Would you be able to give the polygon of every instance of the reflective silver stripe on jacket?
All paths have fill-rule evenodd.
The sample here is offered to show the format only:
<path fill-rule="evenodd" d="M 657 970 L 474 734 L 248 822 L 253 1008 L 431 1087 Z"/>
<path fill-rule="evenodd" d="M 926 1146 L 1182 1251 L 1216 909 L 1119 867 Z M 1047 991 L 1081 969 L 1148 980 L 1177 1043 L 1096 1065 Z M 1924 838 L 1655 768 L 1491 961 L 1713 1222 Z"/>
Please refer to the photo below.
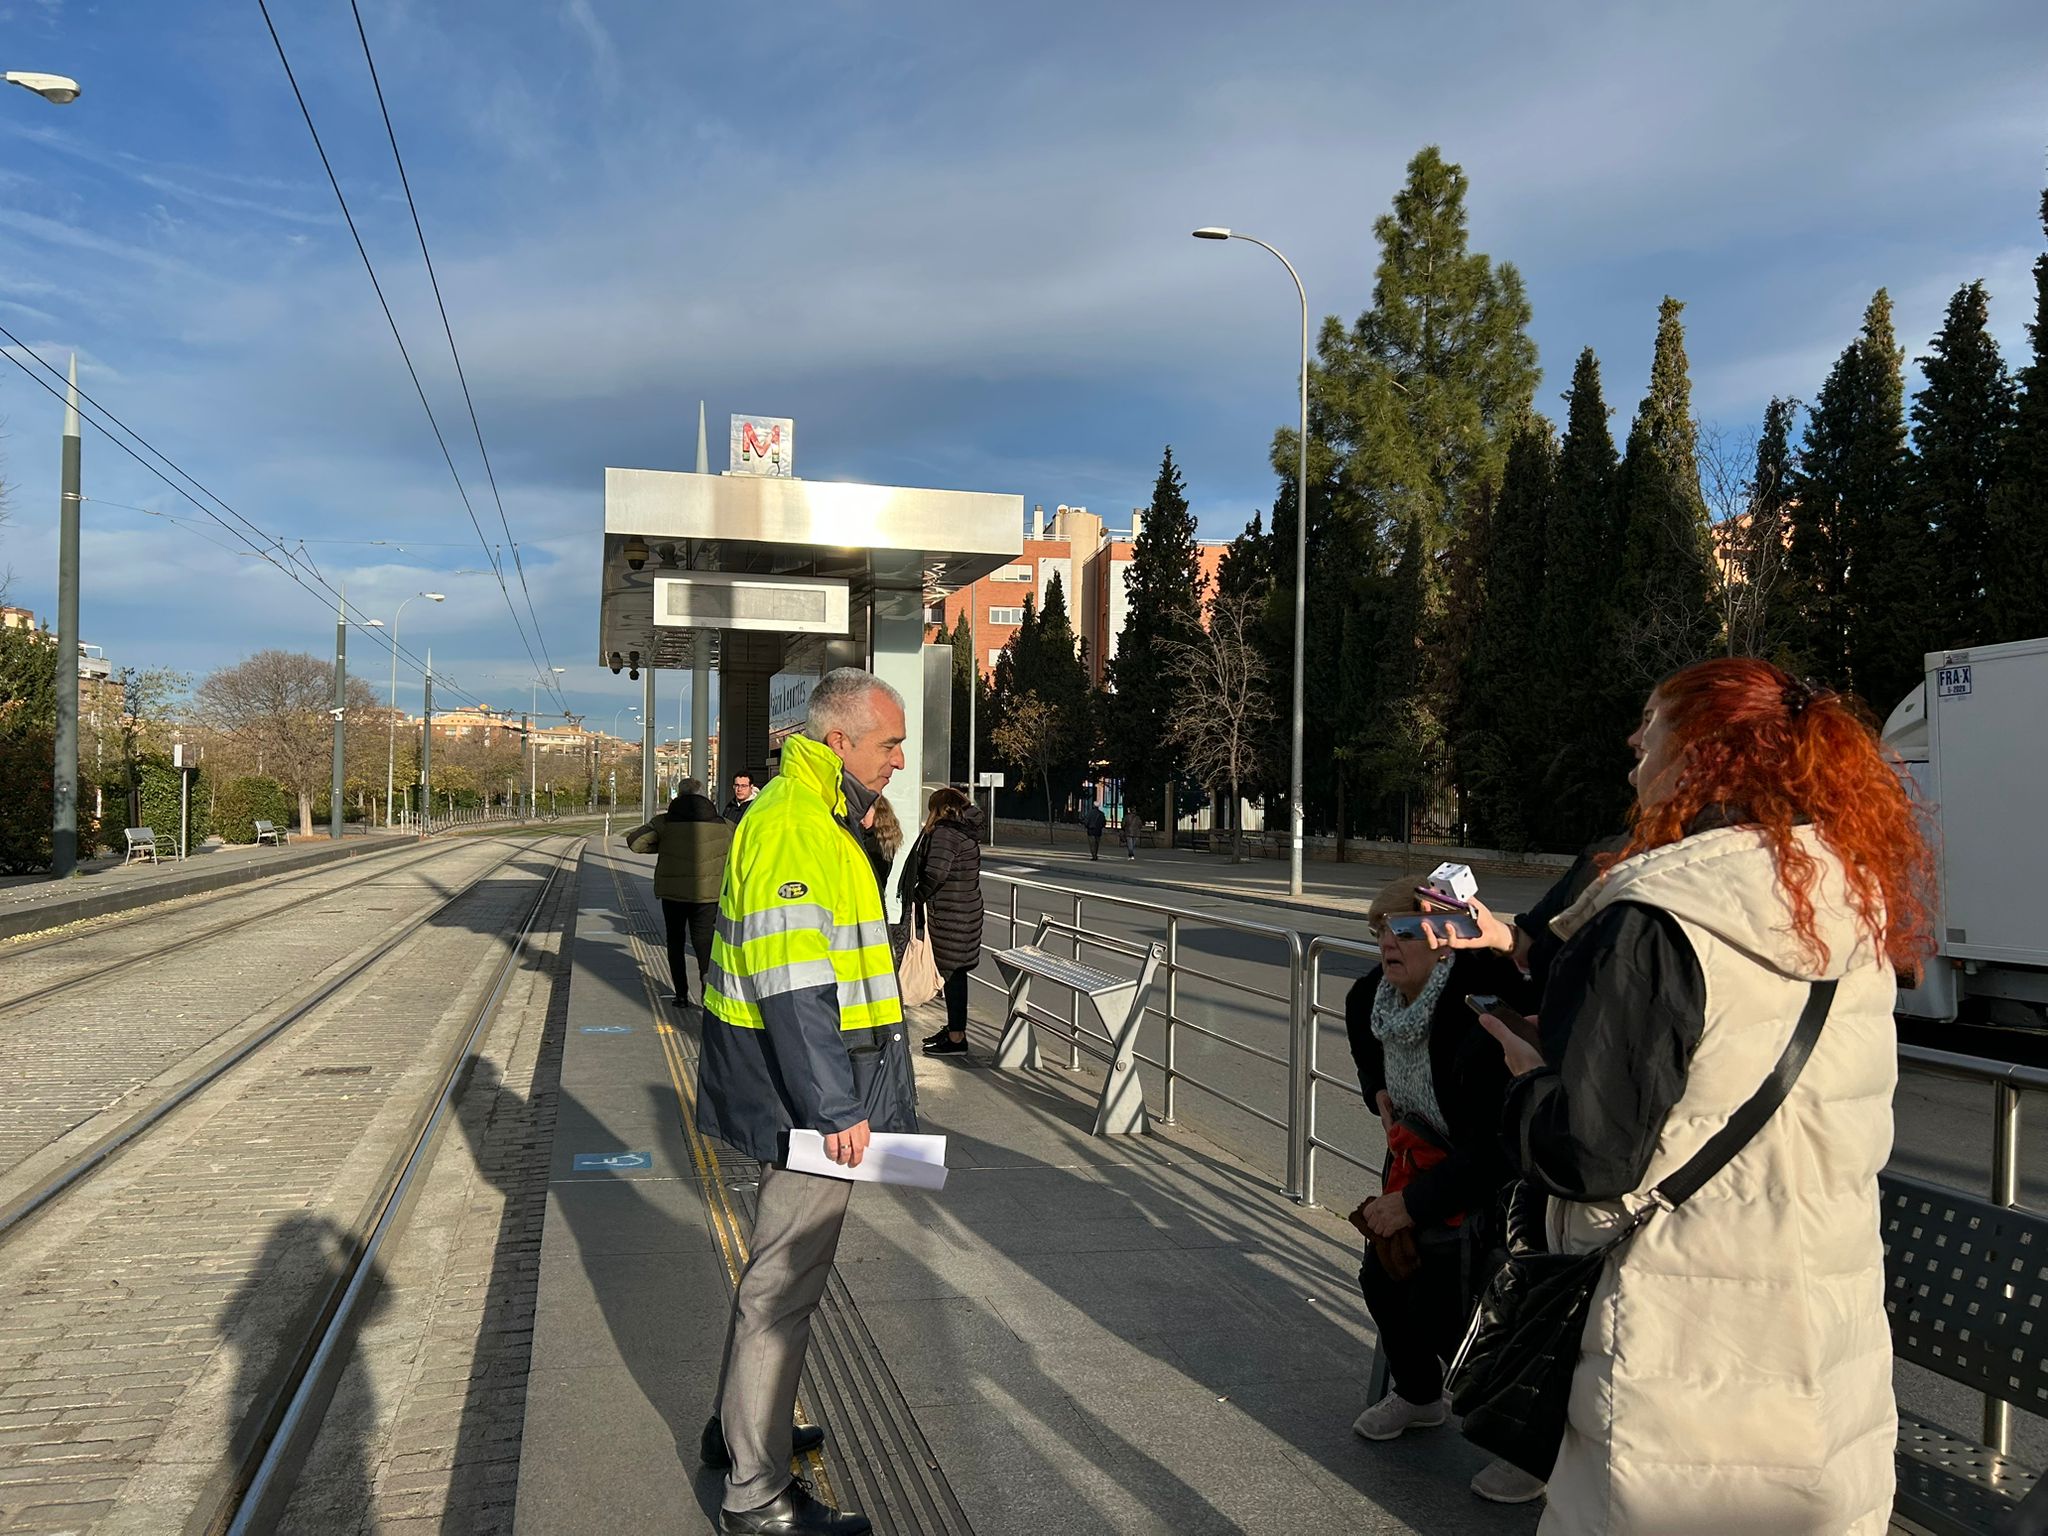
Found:
<path fill-rule="evenodd" d="M 830 950 L 849 951 L 891 944 L 886 920 L 869 920 L 851 924 L 837 924 L 830 910 L 818 904 L 806 903 L 771 908 L 732 919 L 721 910 L 715 922 L 715 932 L 736 950 L 749 941 L 773 935 L 810 931 L 826 934 Z"/>

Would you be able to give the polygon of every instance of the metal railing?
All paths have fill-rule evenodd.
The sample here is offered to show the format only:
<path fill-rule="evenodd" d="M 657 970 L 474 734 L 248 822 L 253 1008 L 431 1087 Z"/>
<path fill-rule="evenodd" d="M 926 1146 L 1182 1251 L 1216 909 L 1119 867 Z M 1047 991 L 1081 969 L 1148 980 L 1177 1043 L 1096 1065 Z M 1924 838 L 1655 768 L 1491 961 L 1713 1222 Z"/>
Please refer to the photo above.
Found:
<path fill-rule="evenodd" d="M 1910 1045 L 1898 1046 L 1900 1069 L 1989 1087 L 1992 1092 L 1992 1136 L 1987 1199 L 2004 1208 L 2019 1207 L 2018 1168 L 2023 1092 L 2048 1092 L 2048 1070 Z M 2012 1404 L 1985 1393 L 1983 1405 L 1984 1444 L 2002 1454 L 2010 1454 Z"/>
<path fill-rule="evenodd" d="M 1164 1025 L 1163 1059 L 1138 1051 L 1135 1059 L 1162 1074 L 1162 1119 L 1175 1123 L 1182 1084 L 1275 1128 L 1287 1139 L 1285 1191 L 1294 1198 L 1308 1200 L 1307 1079 L 1303 1071 L 1312 1043 L 1303 1039 L 1304 949 L 1300 933 L 1290 928 L 988 872 L 983 878 L 1008 886 L 1007 911 L 991 910 L 990 915 L 1007 926 L 1007 944 L 983 944 L 986 952 L 1037 939 L 1051 939 L 1068 947 L 1066 958 L 1081 961 L 1089 951 L 1142 960 L 1148 946 L 1090 930 L 1086 918 L 1090 907 L 1155 918 L 1164 935 L 1164 1004 L 1147 1005 L 1146 1016 Z M 1187 1018 L 1181 1010 L 1181 982 L 1185 978 L 1277 1004 L 1286 1011 L 1288 1048 L 1285 1056 Z M 1180 1054 L 1181 1032 L 1187 1032 L 1274 1067 L 1285 1076 L 1288 1113 L 1280 1117 L 1182 1069 Z M 1277 992 L 1191 964 L 1183 955 L 1183 936 L 1189 928 L 1221 930 L 1273 942 L 1284 957 L 1289 977 L 1286 992 Z M 1061 1018 L 1032 1004 L 1034 1020 L 1064 1034 L 1070 1046 L 1070 1069 L 1079 1069 L 1081 1051 L 1104 1058 L 1111 1042 L 1081 1024 L 1079 994 L 1070 994 L 1067 1015 Z M 1067 904 L 1066 916 L 1019 912 L 1019 891 L 1031 891 Z M 976 975 L 974 981 L 1005 997 L 1001 986 Z"/>

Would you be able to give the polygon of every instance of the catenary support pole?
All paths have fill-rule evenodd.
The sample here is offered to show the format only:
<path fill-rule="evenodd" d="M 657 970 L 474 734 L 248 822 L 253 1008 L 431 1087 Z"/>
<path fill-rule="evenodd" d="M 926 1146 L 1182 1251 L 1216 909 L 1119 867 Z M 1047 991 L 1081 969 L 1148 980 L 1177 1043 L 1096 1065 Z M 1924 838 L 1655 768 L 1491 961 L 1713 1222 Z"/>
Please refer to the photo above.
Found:
<path fill-rule="evenodd" d="M 346 602 L 344 585 L 338 597 L 334 673 L 334 691 L 332 708 L 333 734 L 329 829 L 331 840 L 343 837 L 343 821 L 345 786 L 346 644 Z"/>
<path fill-rule="evenodd" d="M 61 879 L 75 873 L 78 848 L 78 745 L 80 612 L 79 581 L 80 552 L 81 433 L 77 402 L 77 370 L 75 353 L 70 361 L 62 435 L 57 635 L 56 710 L 53 773 L 53 823 L 51 877 Z"/>

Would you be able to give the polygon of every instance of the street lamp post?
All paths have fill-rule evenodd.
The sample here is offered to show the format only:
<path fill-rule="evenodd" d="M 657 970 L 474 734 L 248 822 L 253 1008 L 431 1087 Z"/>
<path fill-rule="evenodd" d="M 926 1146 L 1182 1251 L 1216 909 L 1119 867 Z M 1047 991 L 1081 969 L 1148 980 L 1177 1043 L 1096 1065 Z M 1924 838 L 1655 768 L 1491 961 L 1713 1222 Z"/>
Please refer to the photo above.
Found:
<path fill-rule="evenodd" d="M 78 700 L 81 430 L 77 402 L 76 355 L 70 361 L 61 449 L 58 594 L 58 644 L 52 786 L 52 842 L 50 872 L 52 878 L 65 878 L 75 874 L 78 842 Z M 6 71 L 0 80 L 28 89 L 57 106 L 73 102 L 81 92 L 77 82 L 67 77 L 28 71 Z"/>
<path fill-rule="evenodd" d="M 537 748 L 533 738 L 534 718 L 537 714 L 537 690 L 544 679 L 539 673 L 531 681 L 530 708 L 526 733 L 530 772 L 529 785 L 528 820 L 537 814 Z M 557 675 L 565 673 L 567 668 L 553 667 L 550 671 Z"/>
<path fill-rule="evenodd" d="M 389 704 L 391 715 L 388 725 L 387 764 L 387 829 L 395 820 L 395 737 L 397 712 L 396 701 L 396 679 L 399 651 L 399 623 L 405 606 L 415 598 L 424 597 L 437 604 L 445 600 L 445 593 L 419 592 L 401 601 L 391 623 L 391 641 L 392 653 Z"/>
<path fill-rule="evenodd" d="M 1290 796 L 1290 895 L 1303 895 L 1304 822 L 1303 785 L 1304 665 L 1305 647 L 1306 485 L 1308 426 L 1308 309 L 1305 290 L 1294 267 L 1280 251 L 1258 238 L 1223 227 L 1205 227 L 1192 232 L 1195 238 L 1213 240 L 1240 239 L 1259 246 L 1280 260 L 1295 284 L 1301 308 L 1301 339 L 1299 385 L 1300 405 L 1297 475 L 1297 517 L 1295 559 L 1294 647 L 1292 685 Z"/>

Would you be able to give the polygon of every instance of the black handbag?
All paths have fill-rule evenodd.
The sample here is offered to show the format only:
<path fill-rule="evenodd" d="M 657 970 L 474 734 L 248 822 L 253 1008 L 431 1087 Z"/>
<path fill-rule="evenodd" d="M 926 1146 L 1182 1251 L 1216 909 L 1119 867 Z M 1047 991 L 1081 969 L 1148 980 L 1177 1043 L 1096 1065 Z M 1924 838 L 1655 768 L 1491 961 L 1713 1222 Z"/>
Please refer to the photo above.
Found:
<path fill-rule="evenodd" d="M 1481 1296 L 1449 1375 L 1452 1404 L 1467 1439 L 1536 1477 L 1549 1479 L 1563 1438 L 1572 1383 L 1594 1294 L 1609 1261 L 1659 1211 L 1677 1210 L 1744 1148 L 1781 1104 L 1796 1081 L 1820 1033 L 1838 984 L 1832 980 L 1814 983 L 1789 1043 L 1762 1086 L 1690 1160 L 1651 1191 L 1649 1199 L 1606 1244 L 1581 1254 L 1543 1252 L 1541 1232 L 1527 1219 L 1508 1222 L 1508 1254 Z M 1513 1205 L 1524 1211 L 1532 1202 L 1517 1199 Z"/>

